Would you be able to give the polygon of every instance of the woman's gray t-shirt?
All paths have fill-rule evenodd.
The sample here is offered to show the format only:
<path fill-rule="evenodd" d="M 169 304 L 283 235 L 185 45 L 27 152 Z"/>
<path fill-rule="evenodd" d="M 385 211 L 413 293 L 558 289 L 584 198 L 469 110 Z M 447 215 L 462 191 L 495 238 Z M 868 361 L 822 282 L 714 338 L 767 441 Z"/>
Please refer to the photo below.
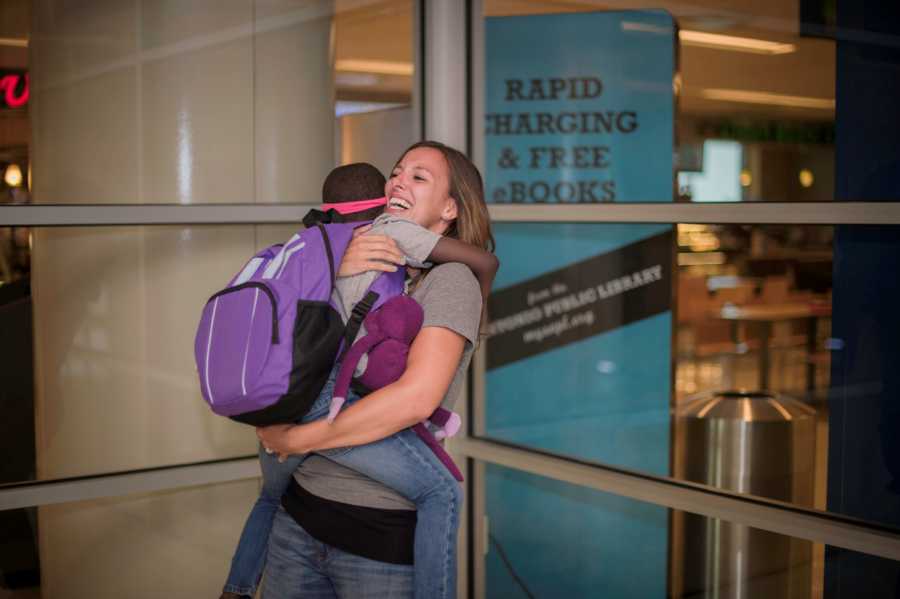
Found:
<path fill-rule="evenodd" d="M 451 410 L 464 385 L 465 376 L 477 339 L 482 307 L 482 299 L 479 285 L 473 273 L 464 265 L 457 263 L 450 263 L 433 267 L 410 296 L 423 307 L 424 313 L 423 327 L 438 326 L 452 330 L 466 339 L 464 353 L 450 386 L 442 402 L 443 407 Z M 318 454 L 313 454 L 304 461 L 294 474 L 295 479 L 306 491 L 329 500 L 355 505 L 385 509 L 415 509 L 413 504 L 393 490 L 356 471 L 346 468 Z"/>

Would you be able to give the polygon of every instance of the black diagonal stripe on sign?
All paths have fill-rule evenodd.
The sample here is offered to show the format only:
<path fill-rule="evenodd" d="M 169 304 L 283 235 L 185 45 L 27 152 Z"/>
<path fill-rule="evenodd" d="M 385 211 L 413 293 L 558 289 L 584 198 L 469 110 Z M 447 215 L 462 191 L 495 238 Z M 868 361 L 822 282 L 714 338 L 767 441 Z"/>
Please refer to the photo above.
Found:
<path fill-rule="evenodd" d="M 539 276 L 495 292 L 489 297 L 489 317 L 487 351 L 487 368 L 492 369 L 548 351 L 628 324 L 669 310 L 671 302 L 672 231 L 663 233 Z M 667 335 L 660 343 L 669 344 Z"/>

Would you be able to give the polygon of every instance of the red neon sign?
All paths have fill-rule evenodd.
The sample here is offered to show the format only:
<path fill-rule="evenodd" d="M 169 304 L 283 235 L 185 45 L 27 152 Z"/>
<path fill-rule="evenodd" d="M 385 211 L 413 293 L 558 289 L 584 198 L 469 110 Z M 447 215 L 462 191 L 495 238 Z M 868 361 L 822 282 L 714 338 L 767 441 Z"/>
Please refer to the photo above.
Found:
<path fill-rule="evenodd" d="M 27 103 L 30 94 L 29 83 L 29 75 L 26 73 L 11 73 L 0 76 L 0 92 L 2 92 L 0 103 L 9 108 L 19 108 L 23 106 Z"/>

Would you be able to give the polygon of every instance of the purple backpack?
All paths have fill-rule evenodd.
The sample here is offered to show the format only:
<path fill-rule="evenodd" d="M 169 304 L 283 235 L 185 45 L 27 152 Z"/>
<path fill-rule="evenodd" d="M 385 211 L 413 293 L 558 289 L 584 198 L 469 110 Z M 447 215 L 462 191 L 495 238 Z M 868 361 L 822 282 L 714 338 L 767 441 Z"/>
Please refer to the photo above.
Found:
<path fill-rule="evenodd" d="M 297 422 L 306 414 L 326 382 L 342 346 L 349 347 L 367 313 L 403 292 L 405 275 L 402 269 L 392 273 L 384 273 L 375 280 L 364 298 L 356 305 L 346 327 L 332 299 L 336 270 L 352 237 L 353 229 L 366 223 L 319 224 L 301 231 L 284 244 L 269 247 L 255 255 L 224 289 L 213 295 L 204 307 L 195 341 L 195 356 L 203 397 L 215 413 L 255 426 Z"/>

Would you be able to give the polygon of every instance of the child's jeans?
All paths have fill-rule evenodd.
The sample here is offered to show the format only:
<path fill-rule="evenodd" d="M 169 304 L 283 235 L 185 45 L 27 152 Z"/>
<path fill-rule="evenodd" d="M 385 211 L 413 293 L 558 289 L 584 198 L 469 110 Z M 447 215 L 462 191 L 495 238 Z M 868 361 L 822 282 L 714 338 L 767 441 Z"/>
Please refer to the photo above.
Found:
<path fill-rule="evenodd" d="M 462 492 L 460 485 L 434 454 L 409 428 L 379 441 L 360 446 L 327 450 L 318 453 L 340 464 L 363 474 L 393 489 L 414 503 L 417 510 L 414 555 L 414 575 L 415 595 L 417 599 L 453 599 L 456 595 L 456 543 Z M 265 565 L 267 545 L 274 517 L 295 470 L 304 459 L 305 455 L 293 455 L 280 464 L 276 455 L 266 454 L 261 447 L 259 455 L 263 477 L 262 490 L 247 519 L 232 561 L 224 591 L 250 596 L 254 594 Z M 335 367 L 327 383 L 303 421 L 307 422 L 324 417 L 328 413 L 337 367 Z M 360 398 L 351 392 L 347 399 L 348 405 Z"/>

